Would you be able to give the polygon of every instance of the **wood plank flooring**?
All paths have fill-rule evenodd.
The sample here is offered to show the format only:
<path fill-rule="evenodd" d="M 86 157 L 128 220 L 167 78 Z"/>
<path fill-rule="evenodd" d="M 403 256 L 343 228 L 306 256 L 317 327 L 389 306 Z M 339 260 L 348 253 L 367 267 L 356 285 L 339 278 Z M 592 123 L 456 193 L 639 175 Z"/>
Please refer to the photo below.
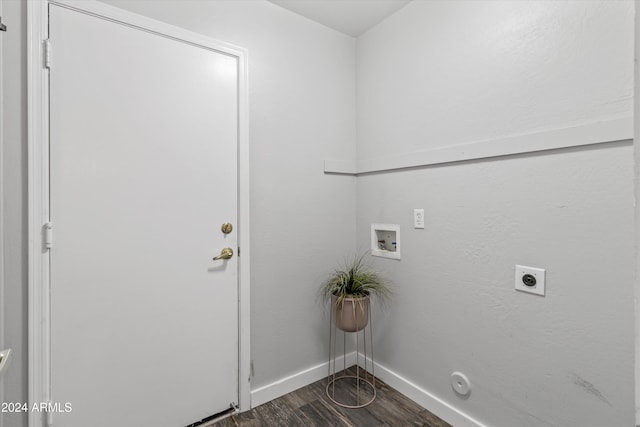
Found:
<path fill-rule="evenodd" d="M 213 424 L 216 427 L 314 427 L 341 426 L 348 427 L 406 427 L 410 426 L 447 427 L 451 426 L 380 380 L 376 378 L 376 399 L 368 406 L 358 409 L 345 409 L 332 402 L 325 393 L 327 379 L 323 379 L 244 413 L 237 414 Z M 354 398 L 353 387 L 356 381 L 347 379 L 336 382 L 335 397 L 339 400 Z M 363 383 L 363 390 L 372 393 Z"/>

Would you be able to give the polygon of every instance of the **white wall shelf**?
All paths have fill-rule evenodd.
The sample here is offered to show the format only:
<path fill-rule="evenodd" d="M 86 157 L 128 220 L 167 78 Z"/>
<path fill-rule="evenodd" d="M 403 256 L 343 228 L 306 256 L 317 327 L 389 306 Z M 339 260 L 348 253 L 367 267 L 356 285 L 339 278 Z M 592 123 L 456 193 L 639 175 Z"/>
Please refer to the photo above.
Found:
<path fill-rule="evenodd" d="M 615 142 L 633 139 L 633 117 L 628 117 L 597 122 L 576 126 L 488 140 L 478 141 L 390 156 L 360 160 L 356 162 L 333 160 L 325 160 L 324 169 L 325 173 L 356 175 L 448 163 L 505 156 L 574 147 Z"/>

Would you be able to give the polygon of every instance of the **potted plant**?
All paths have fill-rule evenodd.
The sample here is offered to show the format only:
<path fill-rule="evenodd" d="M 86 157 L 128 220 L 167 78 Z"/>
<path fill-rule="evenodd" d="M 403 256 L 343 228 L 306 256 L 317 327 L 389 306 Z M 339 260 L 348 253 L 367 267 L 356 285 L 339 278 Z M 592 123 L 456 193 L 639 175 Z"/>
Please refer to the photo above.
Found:
<path fill-rule="evenodd" d="M 364 253 L 346 262 L 344 266 L 335 270 L 323 283 L 321 287 L 321 293 L 326 303 L 331 300 L 331 310 L 335 310 L 335 316 L 336 326 L 345 332 L 356 332 L 365 328 L 368 322 L 369 316 L 370 297 L 376 297 L 383 300 L 391 296 L 391 290 L 389 284 L 376 272 L 371 269 L 364 261 Z"/>

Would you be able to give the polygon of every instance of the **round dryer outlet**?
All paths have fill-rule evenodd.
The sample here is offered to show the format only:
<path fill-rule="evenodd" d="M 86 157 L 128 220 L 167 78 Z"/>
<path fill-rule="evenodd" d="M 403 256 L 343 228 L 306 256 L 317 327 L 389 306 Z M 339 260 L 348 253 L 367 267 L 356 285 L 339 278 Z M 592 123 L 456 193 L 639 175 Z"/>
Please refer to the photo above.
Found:
<path fill-rule="evenodd" d="M 470 394 L 471 390 L 471 385 L 467 377 L 463 373 L 459 372 L 455 372 L 451 374 L 451 383 L 452 387 L 457 394 L 461 396 L 466 396 Z"/>

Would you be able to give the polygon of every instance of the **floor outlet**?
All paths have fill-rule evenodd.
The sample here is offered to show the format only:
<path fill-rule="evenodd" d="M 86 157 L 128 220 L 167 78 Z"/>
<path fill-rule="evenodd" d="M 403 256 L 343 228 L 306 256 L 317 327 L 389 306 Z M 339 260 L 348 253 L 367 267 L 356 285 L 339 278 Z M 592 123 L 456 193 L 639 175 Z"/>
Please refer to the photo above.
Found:
<path fill-rule="evenodd" d="M 515 270 L 515 290 L 545 296 L 545 269 L 516 265 Z"/>
<path fill-rule="evenodd" d="M 453 389 L 458 395 L 462 396 L 466 396 L 470 394 L 471 390 L 471 384 L 469 380 L 463 373 L 459 372 L 453 372 L 450 377 L 451 384 Z"/>

